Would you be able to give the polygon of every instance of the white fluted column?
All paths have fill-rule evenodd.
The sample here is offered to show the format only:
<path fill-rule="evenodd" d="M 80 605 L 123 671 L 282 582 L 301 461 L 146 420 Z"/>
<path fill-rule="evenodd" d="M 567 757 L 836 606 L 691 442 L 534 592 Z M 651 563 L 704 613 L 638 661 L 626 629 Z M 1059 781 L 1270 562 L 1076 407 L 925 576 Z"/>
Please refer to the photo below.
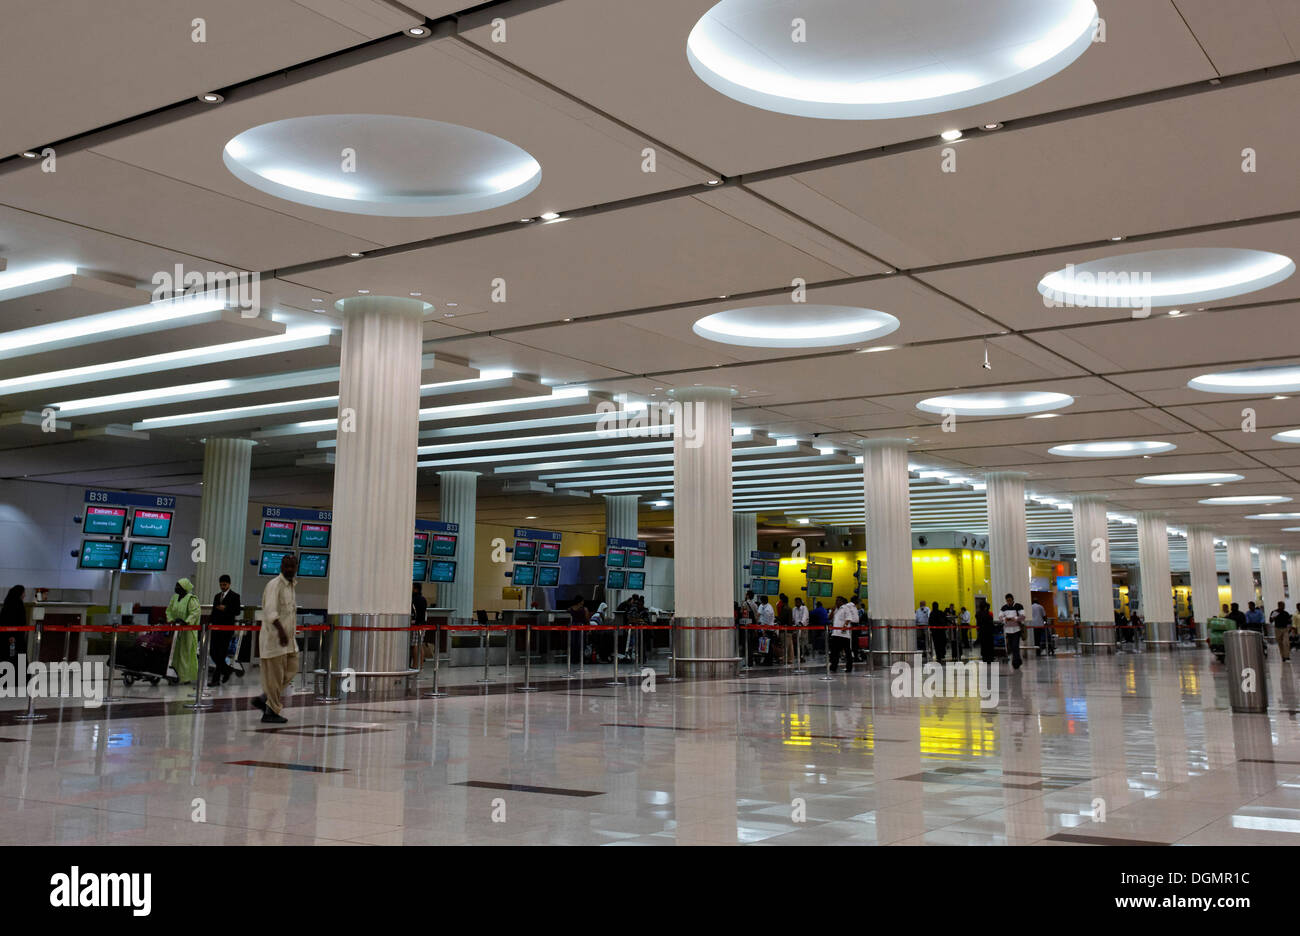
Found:
<path fill-rule="evenodd" d="M 1294 606 L 1300 602 L 1300 552 L 1287 552 L 1285 556 L 1286 566 L 1286 579 L 1288 587 L 1288 598 L 1293 614 L 1295 610 Z"/>
<path fill-rule="evenodd" d="M 1144 511 L 1137 513 L 1140 566 L 1143 591 L 1141 612 L 1146 625 L 1146 642 L 1150 646 L 1171 650 L 1175 645 L 1176 635 L 1168 545 L 1168 529 L 1164 515 L 1155 512 Z"/>
<path fill-rule="evenodd" d="M 1112 576 L 1105 500 L 1096 496 L 1077 496 L 1072 499 L 1072 511 L 1079 590 L 1080 645 L 1084 652 L 1106 652 L 1114 650 Z"/>
<path fill-rule="evenodd" d="M 986 490 L 989 531 L 989 546 L 991 566 L 991 592 L 990 599 L 994 614 L 1003 603 L 1005 594 L 1009 593 L 1028 608 L 1030 602 L 1028 549 L 1024 492 L 1024 474 L 1019 472 L 993 472 L 986 475 Z"/>
<path fill-rule="evenodd" d="M 1252 556 L 1249 537 L 1235 536 L 1227 538 L 1226 543 L 1231 593 L 1231 601 L 1238 604 L 1243 614 L 1247 609 L 1248 603 L 1255 600 L 1255 593 Z"/>
<path fill-rule="evenodd" d="M 1266 636 L 1273 633 L 1272 625 L 1267 624 L 1269 616 L 1277 607 L 1279 602 L 1285 603 L 1285 595 L 1282 565 L 1282 554 L 1280 548 L 1275 546 L 1260 546 L 1259 553 L 1261 605 L 1264 613 Z"/>
<path fill-rule="evenodd" d="M 734 676 L 737 665 L 732 589 L 734 557 L 732 539 L 725 534 L 732 524 L 732 469 L 731 392 L 728 388 L 696 387 L 679 389 L 673 397 L 681 406 L 674 430 L 674 566 L 676 623 L 683 628 L 677 642 L 677 676 Z"/>
<path fill-rule="evenodd" d="M 411 542 L 415 519 L 418 418 L 422 336 L 421 321 L 428 304 L 411 298 L 361 296 L 337 302 L 344 316 L 339 383 L 339 420 L 335 461 L 332 552 L 328 608 L 338 623 L 365 629 L 340 632 L 338 663 L 360 672 L 397 672 L 407 669 L 408 633 L 381 629 L 409 625 Z M 367 688 L 396 686 L 392 678 L 378 678 L 357 684 Z"/>
<path fill-rule="evenodd" d="M 638 506 L 639 500 L 636 495 L 604 495 L 606 522 L 606 537 L 634 540 L 638 539 Z M 605 599 L 612 609 L 617 607 L 624 598 L 624 590 L 607 590 Z"/>
<path fill-rule="evenodd" d="M 249 487 L 253 441 L 244 439 L 210 438 L 205 442 L 202 492 L 200 508 L 199 536 L 203 540 L 205 561 L 196 564 L 195 589 L 203 603 L 210 601 L 218 589 L 218 579 L 223 573 L 230 576 L 232 589 L 242 594 L 245 562 Z M 243 595 L 244 602 L 257 604 L 261 596 Z"/>
<path fill-rule="evenodd" d="M 750 553 L 757 549 L 757 513 L 732 513 L 733 559 L 733 596 L 736 603 L 743 602 L 746 589 L 746 583 L 752 580 L 751 574 L 746 568 L 750 563 Z"/>
<path fill-rule="evenodd" d="M 1208 618 L 1219 616 L 1221 611 L 1218 595 L 1218 579 L 1214 537 L 1211 529 L 1204 526 L 1190 526 L 1187 531 L 1187 542 L 1193 611 L 1193 617 L 1196 622 L 1196 635 L 1198 643 L 1208 638 Z"/>
<path fill-rule="evenodd" d="M 914 625 L 912 552 L 907 441 L 887 438 L 867 441 L 864 446 L 863 465 L 867 576 L 867 611 L 874 625 L 871 632 L 872 652 L 885 663 L 916 652 Z"/>
<path fill-rule="evenodd" d="M 458 564 L 455 583 L 438 585 L 437 606 L 454 609 L 449 618 L 449 625 L 472 623 L 475 613 L 475 561 L 476 541 L 475 536 L 477 481 L 480 473 L 467 471 L 439 471 L 439 521 L 458 524 L 457 560 Z"/>

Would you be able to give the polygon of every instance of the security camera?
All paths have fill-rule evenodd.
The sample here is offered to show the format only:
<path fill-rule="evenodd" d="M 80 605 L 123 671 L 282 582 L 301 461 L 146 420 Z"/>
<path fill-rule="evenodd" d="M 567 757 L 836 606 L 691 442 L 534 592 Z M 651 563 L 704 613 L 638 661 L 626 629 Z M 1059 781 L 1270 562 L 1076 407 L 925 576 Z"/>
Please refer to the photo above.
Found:
<path fill-rule="evenodd" d="M 992 370 L 992 366 L 990 362 L 986 359 L 982 362 L 981 367 L 986 370 Z"/>

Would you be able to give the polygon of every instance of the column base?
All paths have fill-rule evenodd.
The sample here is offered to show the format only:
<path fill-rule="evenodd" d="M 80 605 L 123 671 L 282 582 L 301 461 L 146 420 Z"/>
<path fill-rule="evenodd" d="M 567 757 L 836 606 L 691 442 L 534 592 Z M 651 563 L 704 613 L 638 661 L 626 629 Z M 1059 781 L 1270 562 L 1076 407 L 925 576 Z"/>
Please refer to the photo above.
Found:
<path fill-rule="evenodd" d="M 1079 635 L 1079 648 L 1081 653 L 1088 655 L 1111 655 L 1117 652 L 1117 646 L 1115 638 L 1115 631 L 1113 627 L 1099 622 L 1083 622 L 1078 625 Z"/>
<path fill-rule="evenodd" d="M 332 668 L 328 659 L 316 673 L 319 679 L 331 685 L 334 691 L 349 698 L 364 699 L 384 699 L 404 696 L 419 671 L 410 667 L 408 662 L 410 642 L 410 615 L 397 613 L 373 614 L 358 613 L 329 615 L 327 620 L 335 630 L 337 650 L 332 655 Z"/>
<path fill-rule="evenodd" d="M 692 679 L 731 678 L 737 675 L 740 659 L 734 646 L 737 632 L 734 619 L 727 617 L 674 618 L 673 625 L 677 629 L 675 645 L 678 649 L 674 657 L 672 677 Z"/>
<path fill-rule="evenodd" d="M 913 618 L 873 620 L 870 638 L 873 665 L 888 667 L 894 662 L 901 660 L 911 661 L 921 651 L 916 645 L 918 630 Z"/>

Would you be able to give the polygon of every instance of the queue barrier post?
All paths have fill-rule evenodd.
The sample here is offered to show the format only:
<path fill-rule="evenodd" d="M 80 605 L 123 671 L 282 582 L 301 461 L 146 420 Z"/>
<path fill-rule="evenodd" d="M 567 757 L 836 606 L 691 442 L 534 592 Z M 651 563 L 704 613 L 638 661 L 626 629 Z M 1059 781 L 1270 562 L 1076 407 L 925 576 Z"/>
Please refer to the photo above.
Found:
<path fill-rule="evenodd" d="M 113 623 L 113 631 L 110 643 L 110 649 L 108 673 L 108 683 L 102 703 L 109 704 L 122 701 L 122 697 L 113 694 L 114 676 L 116 665 L 119 630 L 121 621 L 119 616 L 117 621 Z"/>
<path fill-rule="evenodd" d="M 830 668 L 831 652 L 831 628 L 829 618 L 826 627 L 826 635 L 825 639 L 826 645 L 826 652 L 825 673 L 818 679 L 822 681 L 833 681 L 834 678 L 831 674 Z"/>
<path fill-rule="evenodd" d="M 494 681 L 489 677 L 488 666 L 490 639 L 490 626 L 485 622 L 479 624 L 482 628 L 480 645 L 483 659 L 483 676 L 476 681 L 481 684 L 489 684 Z"/>
<path fill-rule="evenodd" d="M 423 698 L 430 699 L 436 699 L 446 697 L 447 693 L 439 689 L 439 671 L 440 643 L 439 626 L 436 620 L 433 626 L 435 638 L 433 645 L 434 647 L 434 658 L 433 683 L 431 689 L 424 694 Z"/>
<path fill-rule="evenodd" d="M 613 679 L 609 682 L 605 684 L 610 687 L 618 687 L 622 685 L 621 681 L 618 674 L 618 660 L 619 656 L 618 639 L 618 632 L 619 630 L 616 616 L 614 616 L 613 633 L 614 631 L 613 648 Z"/>
<path fill-rule="evenodd" d="M 35 721 L 47 718 L 47 714 L 35 711 L 34 703 L 35 697 L 31 690 L 31 686 L 27 685 L 28 707 L 26 712 L 15 716 L 18 721 Z M 36 620 L 34 624 L 34 648 L 33 659 L 39 661 L 40 657 L 40 649 L 43 630 L 42 621 Z"/>
<path fill-rule="evenodd" d="M 677 669 L 676 665 L 675 644 L 676 643 L 675 636 L 677 630 L 676 617 L 672 617 L 669 624 L 670 662 L 669 674 L 664 681 L 671 682 L 681 681 L 680 677 L 676 676 Z"/>
<path fill-rule="evenodd" d="M 572 672 L 572 655 L 573 619 L 571 614 L 569 620 L 569 625 L 565 632 L 566 636 L 566 672 L 560 678 L 567 680 L 577 678 L 576 674 Z"/>
<path fill-rule="evenodd" d="M 199 627 L 200 635 L 198 650 L 199 657 L 196 672 L 195 699 L 191 702 L 185 703 L 184 707 L 194 710 L 196 713 L 213 707 L 213 702 L 204 698 L 204 690 L 207 680 L 207 665 L 208 649 L 210 636 L 209 625 L 201 622 Z"/>
<path fill-rule="evenodd" d="M 341 697 L 333 692 L 333 683 L 336 666 L 336 655 L 337 633 L 335 620 L 329 620 L 327 663 L 325 673 L 325 696 L 317 696 L 317 701 L 323 704 L 335 704 L 341 701 Z"/>
<path fill-rule="evenodd" d="M 532 619 L 526 619 L 525 624 L 526 637 L 525 638 L 525 680 L 524 685 L 516 688 L 517 691 L 524 692 L 535 692 L 539 689 L 531 685 L 531 657 L 532 659 L 531 647 Z"/>

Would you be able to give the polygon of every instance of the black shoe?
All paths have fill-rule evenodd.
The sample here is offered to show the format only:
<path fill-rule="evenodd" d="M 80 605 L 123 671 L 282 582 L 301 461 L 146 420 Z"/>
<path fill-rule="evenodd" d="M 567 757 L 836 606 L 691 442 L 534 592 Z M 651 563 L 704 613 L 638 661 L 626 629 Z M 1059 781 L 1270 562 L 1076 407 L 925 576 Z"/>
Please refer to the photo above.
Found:
<path fill-rule="evenodd" d="M 259 696 L 252 699 L 252 705 L 253 707 L 263 711 L 267 711 L 266 706 L 266 701 L 264 696 Z"/>
<path fill-rule="evenodd" d="M 221 684 L 219 680 L 213 679 L 208 682 L 208 688 L 218 688 Z"/>
<path fill-rule="evenodd" d="M 266 723 L 284 724 L 288 722 L 288 719 L 280 715 L 276 714 L 270 709 L 266 709 L 261 719 L 261 722 Z"/>
<path fill-rule="evenodd" d="M 222 675 L 221 679 L 221 683 L 224 684 L 229 681 L 234 670 L 231 670 Z"/>

